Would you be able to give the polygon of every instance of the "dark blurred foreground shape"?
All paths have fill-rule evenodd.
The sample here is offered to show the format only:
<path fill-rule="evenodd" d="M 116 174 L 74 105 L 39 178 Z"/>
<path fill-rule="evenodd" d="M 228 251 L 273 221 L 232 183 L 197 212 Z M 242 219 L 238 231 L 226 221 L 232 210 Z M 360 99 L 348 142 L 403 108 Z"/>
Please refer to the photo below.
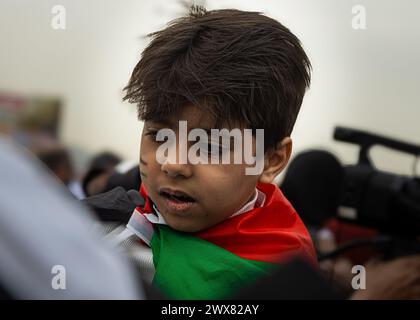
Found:
<path fill-rule="evenodd" d="M 28 153 L 18 149 L 12 144 L 0 137 L 0 255 L 0 291 L 7 297 L 21 299 L 140 299 L 144 297 L 143 290 L 131 265 L 111 247 L 111 245 L 100 238 L 93 228 L 95 221 L 89 212 L 67 193 L 64 187 L 55 177 L 49 176 L 40 162 Z M 54 266 L 65 269 L 66 289 L 53 289 L 52 282 L 55 275 Z"/>

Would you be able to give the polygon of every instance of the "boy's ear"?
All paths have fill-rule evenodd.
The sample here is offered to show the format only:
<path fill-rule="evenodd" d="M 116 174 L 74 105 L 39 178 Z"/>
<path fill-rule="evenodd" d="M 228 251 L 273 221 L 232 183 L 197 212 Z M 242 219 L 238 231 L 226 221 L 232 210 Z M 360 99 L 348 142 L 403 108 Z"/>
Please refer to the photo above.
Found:
<path fill-rule="evenodd" d="M 290 158 L 292 150 L 292 139 L 289 137 L 285 137 L 276 147 L 274 150 L 271 150 L 265 154 L 264 165 L 264 169 L 259 178 L 259 182 L 264 183 L 271 183 L 278 174 L 284 169 L 288 162 Z"/>

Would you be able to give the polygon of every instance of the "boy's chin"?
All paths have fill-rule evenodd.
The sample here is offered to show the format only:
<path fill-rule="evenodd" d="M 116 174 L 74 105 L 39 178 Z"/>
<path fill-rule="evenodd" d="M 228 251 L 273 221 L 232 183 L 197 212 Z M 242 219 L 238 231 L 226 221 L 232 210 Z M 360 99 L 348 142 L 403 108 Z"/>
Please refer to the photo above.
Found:
<path fill-rule="evenodd" d="M 169 226 L 173 229 L 181 232 L 194 233 L 202 231 L 210 227 L 208 226 L 203 226 L 196 223 L 194 223 L 190 221 L 174 221 L 173 216 L 171 220 L 171 218 L 165 218 L 167 225 Z"/>

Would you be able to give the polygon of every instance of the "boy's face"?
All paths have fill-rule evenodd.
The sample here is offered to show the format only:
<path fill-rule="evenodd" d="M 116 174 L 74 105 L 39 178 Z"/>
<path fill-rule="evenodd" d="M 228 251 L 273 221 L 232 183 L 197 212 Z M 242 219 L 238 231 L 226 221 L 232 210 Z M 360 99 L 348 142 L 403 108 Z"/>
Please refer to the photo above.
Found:
<path fill-rule="evenodd" d="M 194 128 L 211 129 L 214 125 L 210 117 L 195 107 L 191 106 L 183 109 L 180 117 L 169 118 L 168 123 L 161 123 L 149 121 L 145 122 L 142 134 L 140 157 L 140 170 L 143 184 L 149 196 L 169 225 L 174 229 L 187 232 L 197 232 L 210 227 L 226 219 L 243 206 L 254 196 L 255 188 L 260 176 L 256 175 L 245 175 L 245 168 L 252 166 L 245 163 L 241 164 L 216 164 L 191 164 L 187 160 L 187 164 L 182 164 L 177 161 L 172 161 L 161 164 L 157 161 L 156 152 L 162 142 L 156 141 L 156 133 L 161 129 L 171 129 L 177 134 L 177 159 L 179 159 L 180 144 L 186 145 L 186 141 L 179 141 L 178 123 L 181 119 L 187 121 L 188 130 Z M 187 197 L 187 198 L 174 198 L 168 194 Z M 255 138 L 253 142 L 255 149 Z"/>

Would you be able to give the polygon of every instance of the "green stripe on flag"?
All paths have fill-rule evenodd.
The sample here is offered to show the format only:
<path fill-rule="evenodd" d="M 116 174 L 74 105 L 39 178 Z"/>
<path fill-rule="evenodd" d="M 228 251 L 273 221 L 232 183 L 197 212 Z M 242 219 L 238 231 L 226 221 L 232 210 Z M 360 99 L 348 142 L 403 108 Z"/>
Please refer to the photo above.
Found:
<path fill-rule="evenodd" d="M 158 225 L 152 238 L 151 245 L 156 272 L 153 281 L 154 285 L 161 289 L 168 298 L 175 299 L 222 299 L 230 296 L 243 286 L 252 282 L 261 276 L 266 275 L 273 264 L 263 262 L 244 259 L 218 246 L 187 233 L 176 231 L 165 225 Z"/>

